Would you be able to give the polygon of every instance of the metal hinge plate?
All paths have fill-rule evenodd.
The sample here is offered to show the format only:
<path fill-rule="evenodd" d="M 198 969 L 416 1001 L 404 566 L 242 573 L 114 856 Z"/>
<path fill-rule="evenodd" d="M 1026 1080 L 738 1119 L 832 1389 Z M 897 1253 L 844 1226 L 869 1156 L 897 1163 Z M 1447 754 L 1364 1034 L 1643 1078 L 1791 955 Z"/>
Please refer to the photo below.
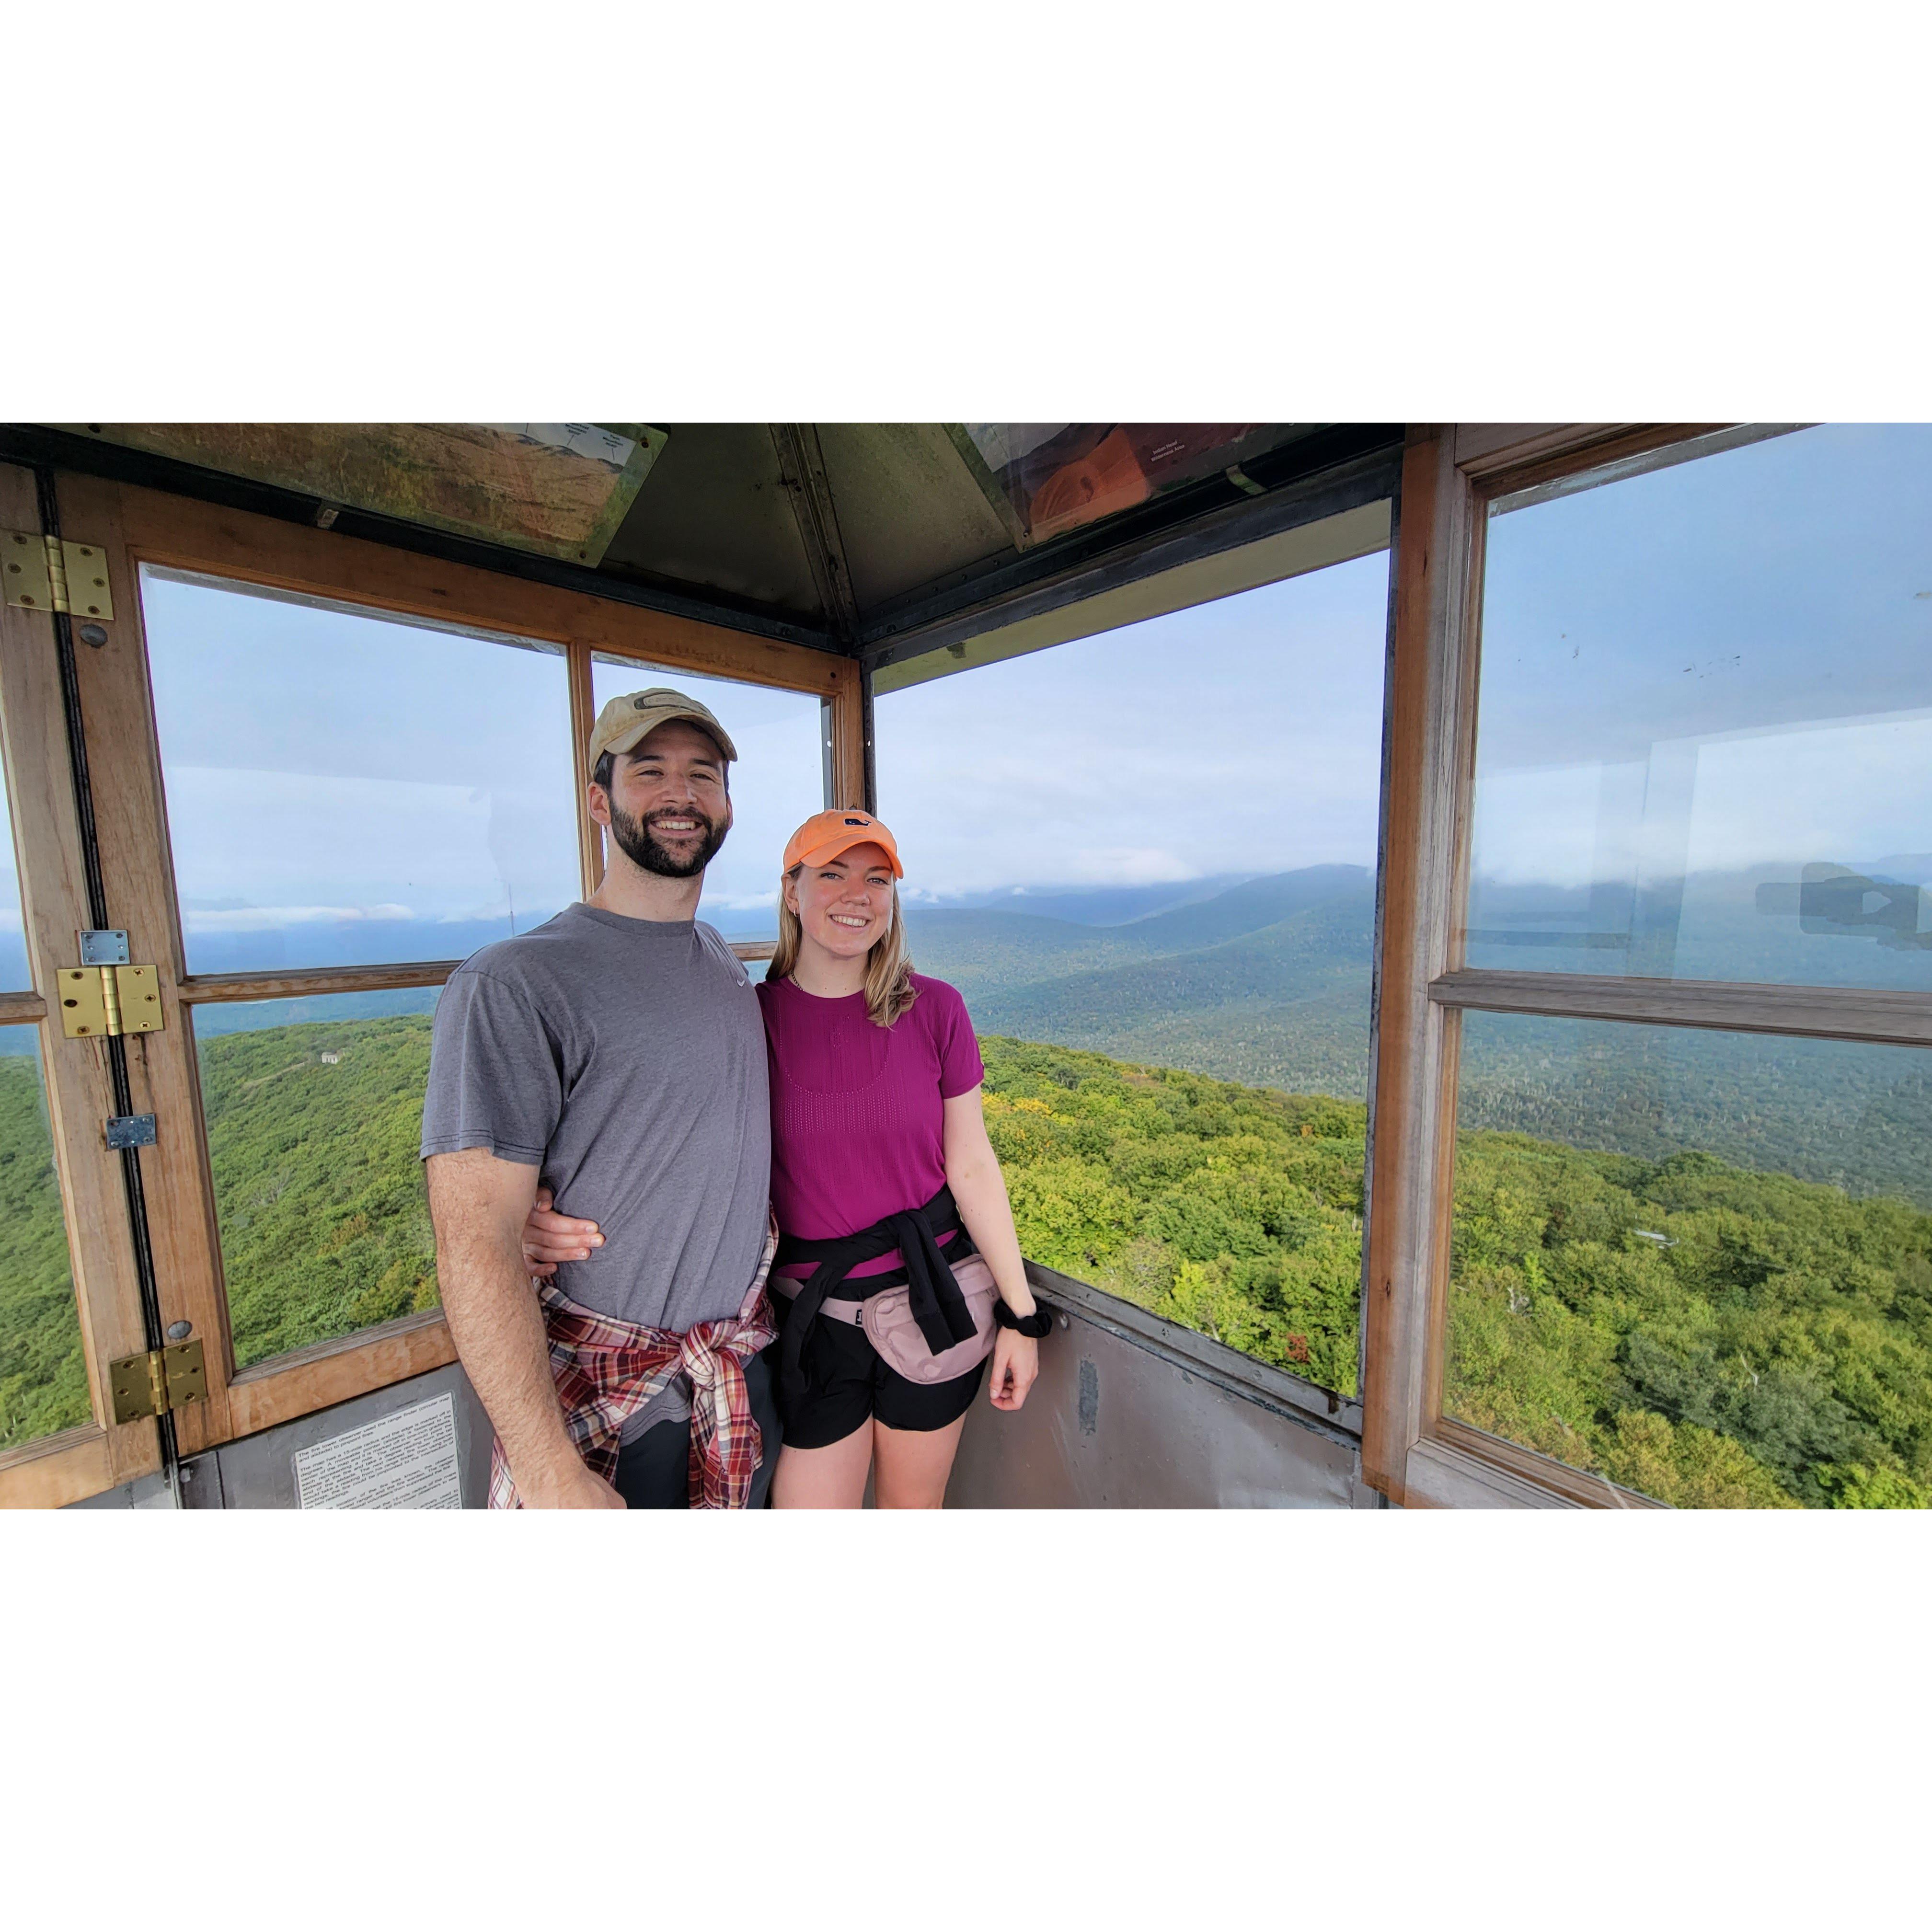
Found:
<path fill-rule="evenodd" d="M 6 606 L 52 610 L 54 608 L 45 542 L 40 535 L 8 531 L 0 533 L 0 581 L 4 581 Z"/>
<path fill-rule="evenodd" d="M 91 1038 L 148 1033 L 164 1029 L 164 1010 L 159 998 L 158 974 L 154 966 L 125 964 L 60 969 L 56 975 L 64 1034 L 68 1038 Z"/>
<path fill-rule="evenodd" d="M 158 1144 L 158 1120 L 154 1113 L 110 1117 L 105 1124 L 105 1142 L 109 1150 L 118 1150 Z"/>
<path fill-rule="evenodd" d="M 67 608 L 75 616 L 111 621 L 114 615 L 106 554 L 99 546 L 68 541 L 62 543 L 65 567 Z"/>
<path fill-rule="evenodd" d="M 87 929 L 80 933 L 81 964 L 87 966 L 125 964 L 131 962 L 128 931 L 124 929 Z"/>
<path fill-rule="evenodd" d="M 66 612 L 90 618 L 112 620 L 114 613 L 106 554 L 100 545 L 48 538 L 37 533 L 0 531 L 0 582 L 4 582 L 4 604 L 10 607 Z"/>
<path fill-rule="evenodd" d="M 118 1424 L 170 1411 L 207 1398 L 207 1388 L 202 1342 L 196 1339 L 110 1362 L 109 1378 L 114 1421 Z"/>

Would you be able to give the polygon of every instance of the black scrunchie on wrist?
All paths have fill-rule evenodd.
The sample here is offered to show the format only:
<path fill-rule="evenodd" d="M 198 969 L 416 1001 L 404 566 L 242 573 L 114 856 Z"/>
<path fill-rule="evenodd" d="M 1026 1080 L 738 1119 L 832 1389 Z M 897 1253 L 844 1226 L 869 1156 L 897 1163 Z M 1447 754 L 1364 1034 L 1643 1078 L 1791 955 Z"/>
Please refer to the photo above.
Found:
<path fill-rule="evenodd" d="M 996 1300 L 994 1312 L 997 1324 L 1033 1340 L 1042 1339 L 1050 1330 L 1052 1318 L 1050 1311 L 1037 1304 L 1033 1315 L 1024 1317 L 1017 1315 L 1002 1299 Z"/>

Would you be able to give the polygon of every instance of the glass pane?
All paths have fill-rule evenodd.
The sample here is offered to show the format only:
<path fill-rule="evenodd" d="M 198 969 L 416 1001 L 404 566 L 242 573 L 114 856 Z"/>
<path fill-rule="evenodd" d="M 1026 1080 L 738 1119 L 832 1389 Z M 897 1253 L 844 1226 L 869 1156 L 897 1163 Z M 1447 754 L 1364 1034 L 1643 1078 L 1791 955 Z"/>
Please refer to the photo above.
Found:
<path fill-rule="evenodd" d="M 16 1024 L 0 1028 L 0 1452 L 92 1420 L 83 1348 L 42 1070 L 37 1028 Z"/>
<path fill-rule="evenodd" d="M 455 958 L 547 919 L 578 896 L 579 874 L 566 660 L 549 647 L 503 642 L 144 568 L 142 598 L 173 858 L 190 971 L 208 973 Z"/>
<path fill-rule="evenodd" d="M 10 802 L 8 796 L 4 763 L 0 763 L 0 991 L 32 990 L 32 982 L 25 950 L 22 904 L 11 824 Z"/>
<path fill-rule="evenodd" d="M 196 1007 L 194 1024 L 225 1280 L 238 1367 L 436 1305 L 438 1298 L 432 1235 L 418 1154 L 436 988 Z"/>
<path fill-rule="evenodd" d="M 908 928 L 919 967 L 959 986 L 983 1040 L 988 1116 L 1030 1256 L 1328 1387 L 1354 1392 L 1388 577 L 1380 554 L 1121 629 L 881 695 L 876 703 L 880 806 L 907 864 Z"/>
<path fill-rule="evenodd" d="M 1021 548 L 1051 540 L 1137 506 L 1161 492 L 1256 460 L 1302 433 L 1290 424 L 1069 423 L 958 424 L 953 433 L 983 490 L 1012 530 Z"/>
<path fill-rule="evenodd" d="M 635 424 L 89 424 L 89 435 L 114 443 L 413 523 L 594 567 L 601 560 L 665 443 L 664 433 Z"/>
<path fill-rule="evenodd" d="M 1468 955 L 1472 966 L 1792 983 L 1932 988 L 1932 426 L 1860 425 L 1810 428 L 1506 512 L 1489 524 Z"/>
<path fill-rule="evenodd" d="M 740 756 L 730 775 L 734 823 L 725 842 L 707 867 L 699 915 L 730 940 L 774 940 L 778 881 L 783 849 L 794 830 L 826 806 L 822 704 L 816 696 L 716 679 L 599 654 L 593 661 L 593 696 L 598 708 L 616 696 L 662 684 L 682 692 L 710 710 L 730 736 Z"/>
<path fill-rule="evenodd" d="M 1932 1052 L 1473 1012 L 1464 1018 L 1444 1409 L 1448 1414 L 1676 1505 L 1712 1507 L 1932 1507 Z"/>

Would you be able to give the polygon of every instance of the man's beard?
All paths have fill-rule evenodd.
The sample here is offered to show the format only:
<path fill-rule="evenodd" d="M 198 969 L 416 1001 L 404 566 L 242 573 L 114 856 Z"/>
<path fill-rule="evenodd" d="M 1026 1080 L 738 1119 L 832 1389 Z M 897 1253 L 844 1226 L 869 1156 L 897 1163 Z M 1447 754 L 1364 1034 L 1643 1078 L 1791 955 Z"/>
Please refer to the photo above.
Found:
<path fill-rule="evenodd" d="M 622 811 L 613 799 L 610 802 L 611 831 L 620 848 L 640 868 L 658 876 L 686 879 L 700 873 L 722 845 L 729 829 L 729 818 L 721 823 L 694 808 L 655 813 L 641 821 Z M 693 856 L 681 859 L 661 844 L 652 835 L 650 826 L 653 818 L 688 818 L 704 828 L 705 836 Z"/>

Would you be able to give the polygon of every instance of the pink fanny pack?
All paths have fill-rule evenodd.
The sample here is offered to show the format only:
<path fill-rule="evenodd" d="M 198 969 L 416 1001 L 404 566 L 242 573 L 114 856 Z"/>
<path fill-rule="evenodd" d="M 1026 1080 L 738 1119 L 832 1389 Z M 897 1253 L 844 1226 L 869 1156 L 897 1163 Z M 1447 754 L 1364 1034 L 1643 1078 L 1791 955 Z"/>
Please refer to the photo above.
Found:
<path fill-rule="evenodd" d="M 934 1384 L 952 1379 L 976 1368 L 992 1351 L 996 1330 L 994 1310 L 999 1292 L 984 1258 L 974 1254 L 953 1264 L 952 1272 L 974 1325 L 974 1335 L 935 1354 L 911 1312 L 910 1287 L 904 1284 L 887 1288 L 861 1301 L 826 1298 L 819 1310 L 820 1316 L 861 1327 L 874 1348 L 894 1371 L 915 1383 Z M 768 1286 L 789 1298 L 803 1286 L 802 1280 L 772 1276 Z"/>

